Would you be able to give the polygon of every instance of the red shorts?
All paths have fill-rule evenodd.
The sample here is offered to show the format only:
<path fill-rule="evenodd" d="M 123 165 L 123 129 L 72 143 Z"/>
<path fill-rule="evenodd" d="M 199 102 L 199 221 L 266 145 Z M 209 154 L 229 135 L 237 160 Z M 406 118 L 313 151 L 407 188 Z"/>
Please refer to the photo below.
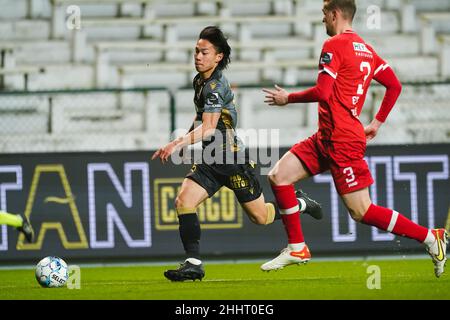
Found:
<path fill-rule="evenodd" d="M 333 142 L 319 139 L 316 134 L 294 145 L 289 151 L 297 156 L 312 175 L 315 175 L 330 170 L 337 190 L 340 195 L 350 193 L 368 187 L 373 183 L 373 179 L 369 170 L 366 162 L 363 158 L 366 150 L 366 144 L 363 142 L 353 142 L 349 143 L 339 142 Z"/>

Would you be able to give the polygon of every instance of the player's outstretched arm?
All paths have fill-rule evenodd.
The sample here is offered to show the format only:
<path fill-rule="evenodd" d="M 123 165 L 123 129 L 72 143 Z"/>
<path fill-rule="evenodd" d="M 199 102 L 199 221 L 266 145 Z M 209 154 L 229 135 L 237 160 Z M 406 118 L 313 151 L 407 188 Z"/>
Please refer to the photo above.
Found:
<path fill-rule="evenodd" d="M 171 154 L 180 149 L 179 147 L 180 139 L 180 138 L 177 139 L 172 141 L 163 147 L 157 150 L 153 155 L 151 159 L 153 160 L 159 158 L 160 158 L 163 164 L 167 162 Z"/>
<path fill-rule="evenodd" d="M 152 157 L 152 160 L 159 158 L 163 164 L 168 161 L 169 157 L 175 152 L 182 149 L 184 147 L 198 142 L 207 138 L 215 133 L 215 129 L 219 120 L 221 113 L 216 112 L 214 113 L 204 113 L 202 119 L 202 123 L 197 126 L 193 125 L 194 129 L 190 131 L 185 135 L 174 140 L 163 147 L 157 150 Z"/>
<path fill-rule="evenodd" d="M 289 93 L 285 90 L 279 86 L 275 85 L 275 90 L 263 89 L 266 94 L 264 102 L 270 105 L 274 105 L 281 106 L 285 105 L 289 103 L 298 103 L 321 102 L 327 103 L 330 97 L 332 92 L 335 79 L 325 72 L 321 72 L 318 77 L 316 86 L 300 92 Z"/>
<path fill-rule="evenodd" d="M 278 106 L 283 106 L 287 104 L 288 104 L 288 98 L 289 94 L 286 90 L 282 88 L 277 85 L 275 85 L 275 90 L 263 89 L 262 89 L 266 94 L 264 102 L 271 106 L 275 105 Z"/>

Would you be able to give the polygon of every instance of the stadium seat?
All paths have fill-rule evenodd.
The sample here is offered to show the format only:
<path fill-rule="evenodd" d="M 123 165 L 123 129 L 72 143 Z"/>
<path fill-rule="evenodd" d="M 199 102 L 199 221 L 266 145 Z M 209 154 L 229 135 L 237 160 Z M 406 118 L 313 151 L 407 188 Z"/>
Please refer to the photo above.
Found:
<path fill-rule="evenodd" d="M 365 36 L 365 41 L 371 45 L 372 45 L 376 52 L 382 56 L 398 57 L 407 56 L 411 57 L 420 55 L 420 47 L 419 40 L 417 35 L 409 34 L 395 34 L 391 35 L 385 35 L 382 37 L 373 35 Z"/>
<path fill-rule="evenodd" d="M 27 2 L 25 1 L 13 1 L 1 0 L 0 5 L 2 9 L 0 12 L 0 21 L 4 19 L 12 19 L 16 20 L 23 19 L 27 17 Z"/>
<path fill-rule="evenodd" d="M 55 40 L 51 41 L 47 40 L 11 40 L 9 41 L 3 41 L 0 45 L 0 49 L 5 48 L 10 48 L 15 52 L 13 54 L 16 64 L 43 64 L 51 62 L 56 63 L 70 63 L 71 53 L 70 43 L 63 40 Z"/>
<path fill-rule="evenodd" d="M 432 13 L 424 13 L 420 14 L 420 20 L 421 26 L 420 30 L 421 48 L 421 53 L 425 55 L 430 54 L 435 54 L 438 50 L 437 46 L 436 35 L 438 33 L 450 33 L 450 12 L 434 12 Z"/>
<path fill-rule="evenodd" d="M 417 82 L 426 81 L 439 81 L 439 61 L 437 57 L 427 57 L 413 56 L 411 57 L 384 57 L 388 62 L 390 66 L 392 66 L 397 73 L 398 77 L 403 81 Z"/>
<path fill-rule="evenodd" d="M 8 66 L 10 67 L 0 68 L 0 78 L 2 82 L 0 90 L 5 89 L 13 91 L 16 90 L 23 90 L 27 91 L 30 87 L 30 82 L 32 82 L 33 77 L 38 76 L 38 74 L 44 74 L 46 69 L 38 66 L 18 66 L 20 67 L 12 66 Z"/>
<path fill-rule="evenodd" d="M 449 11 L 450 9 L 450 2 L 446 0 L 430 0 L 426 1 L 418 0 L 409 0 L 405 1 L 403 2 L 407 2 L 411 4 L 415 7 L 418 12 L 428 12 Z"/>
<path fill-rule="evenodd" d="M 195 72 L 192 62 L 193 50 L 198 33 L 205 25 L 218 23 L 229 37 L 232 48 L 232 62 L 226 72 L 229 80 L 236 89 L 236 98 L 240 113 L 239 128 L 275 128 L 279 125 L 272 119 L 287 118 L 282 143 L 291 144 L 301 134 L 313 131 L 317 123 L 317 104 L 310 104 L 296 108 L 276 111 L 264 106 L 260 90 L 247 87 L 278 84 L 299 90 L 317 79 L 317 59 L 326 36 L 322 23 L 321 2 L 316 0 L 251 0 L 244 3 L 239 0 L 167 0 L 83 0 L 78 3 L 83 17 L 81 30 L 71 30 L 65 25 L 70 14 L 66 10 L 74 2 L 69 0 L 34 0 L 13 2 L 0 0 L 0 51 L 3 63 L 0 67 L 0 81 L 6 90 L 61 90 L 111 88 L 166 87 L 175 92 L 177 116 L 176 126 L 181 128 L 191 122 L 193 114 L 191 83 Z M 445 113 L 444 101 L 448 100 L 448 84 L 438 88 L 420 83 L 424 81 L 445 81 L 450 79 L 450 27 L 449 20 L 450 2 L 446 0 L 359 0 L 354 27 L 396 71 L 405 88 L 392 115 L 392 124 L 409 118 L 411 123 L 394 135 L 386 134 L 387 141 L 441 141 L 446 139 L 444 125 L 447 117 L 434 118 L 432 112 Z M 168 139 L 170 125 L 169 90 L 149 93 L 150 98 L 144 98 L 145 94 L 120 94 L 120 102 L 115 93 L 108 93 L 52 96 L 53 107 L 62 112 L 63 121 L 72 132 L 94 131 L 96 118 L 106 131 L 108 120 L 112 127 L 130 134 L 124 141 L 132 140 L 131 135 L 143 144 L 142 132 L 153 132 L 155 137 L 150 143 L 155 145 Z M 49 125 L 43 121 L 48 116 L 48 109 L 30 112 L 30 118 L 19 110 L 17 119 L 32 121 L 36 117 L 36 130 L 20 124 L 14 126 L 26 137 L 28 130 L 45 135 Z M 367 98 L 360 120 L 366 123 L 374 116 L 384 92 L 382 87 L 375 87 Z M 423 90 L 432 90 L 435 101 L 430 102 L 430 113 L 423 110 Z M 158 109 L 161 122 L 149 117 L 136 104 Z M 415 114 L 423 114 L 423 120 L 414 137 L 409 127 L 419 125 Z M 379 21 L 369 19 L 380 10 Z M 80 139 L 79 146 L 91 147 Z M 7 111 L 4 118 L 8 120 L 12 113 Z M 92 100 L 98 102 L 93 110 Z"/>
<path fill-rule="evenodd" d="M 439 40 L 441 48 L 439 54 L 439 58 L 440 74 L 443 80 L 449 80 L 450 78 L 450 35 L 444 35 L 439 38 Z"/>
<path fill-rule="evenodd" d="M 6 20 L 0 19 L 0 41 L 17 40 L 30 40 L 32 41 L 40 39 L 41 40 L 45 40 L 49 38 L 50 32 L 50 23 L 46 20 L 38 19 L 24 20 L 26 19 L 10 20 Z"/>

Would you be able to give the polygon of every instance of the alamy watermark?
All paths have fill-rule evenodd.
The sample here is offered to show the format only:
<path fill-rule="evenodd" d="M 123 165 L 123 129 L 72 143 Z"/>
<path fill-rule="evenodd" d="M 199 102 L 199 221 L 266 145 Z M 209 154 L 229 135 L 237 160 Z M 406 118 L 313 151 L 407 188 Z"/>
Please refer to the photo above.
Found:
<path fill-rule="evenodd" d="M 367 277 L 366 285 L 369 290 L 377 289 L 381 289 L 381 270 L 379 266 L 377 265 L 369 265 L 366 270 L 366 274 L 370 274 L 368 278 Z"/>
<path fill-rule="evenodd" d="M 171 156 L 171 161 L 175 164 L 216 164 L 244 164 L 249 162 L 249 160 L 258 163 L 261 175 L 267 175 L 271 167 L 279 160 L 280 134 L 279 129 L 239 129 L 239 136 L 234 129 L 227 129 L 222 131 L 215 129 L 212 134 L 202 140 L 203 147 L 197 147 L 187 146 L 180 150 L 176 150 Z M 188 131 L 181 129 L 175 131 L 172 135 L 173 138 L 184 136 Z"/>
<path fill-rule="evenodd" d="M 81 10 L 79 6 L 77 5 L 71 5 L 66 8 L 66 13 L 68 16 L 66 22 L 66 27 L 70 30 L 75 30 L 73 29 L 80 30 L 81 28 Z"/>
<path fill-rule="evenodd" d="M 68 289 L 81 289 L 81 270 L 79 266 L 77 265 L 70 265 L 68 269 L 68 273 L 69 275 L 68 279 L 66 283 Z"/>
<path fill-rule="evenodd" d="M 366 25 L 367 29 L 372 30 L 377 30 L 381 29 L 381 10 L 379 6 L 375 5 L 369 5 L 366 11 L 367 15 Z"/>

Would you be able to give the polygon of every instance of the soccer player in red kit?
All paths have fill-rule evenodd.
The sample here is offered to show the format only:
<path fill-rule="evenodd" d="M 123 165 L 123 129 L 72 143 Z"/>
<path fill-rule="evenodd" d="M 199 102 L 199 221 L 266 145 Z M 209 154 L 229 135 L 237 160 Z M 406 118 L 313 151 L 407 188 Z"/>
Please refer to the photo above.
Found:
<path fill-rule="evenodd" d="M 319 64 L 319 73 L 316 86 L 301 92 L 289 93 L 276 85 L 274 90 L 262 89 L 266 94 L 265 102 L 271 105 L 281 106 L 291 103 L 319 102 L 319 128 L 315 134 L 293 146 L 277 163 L 269 174 L 269 180 L 281 212 L 288 238 L 288 247 L 282 250 L 280 255 L 260 267 L 265 271 L 280 269 L 288 265 L 306 262 L 312 257 L 305 243 L 299 219 L 299 212 L 293 184 L 308 177 L 330 170 L 337 190 L 352 218 L 356 221 L 402 236 L 414 239 L 424 244 L 433 261 L 435 274 L 438 278 L 445 270 L 447 234 L 445 229 L 428 229 L 413 222 L 394 210 L 375 205 L 371 201 L 368 188 L 374 181 L 363 158 L 366 150 L 366 141 L 375 137 L 379 128 L 386 119 L 401 92 L 401 84 L 391 68 L 352 28 L 352 21 L 356 11 L 355 0 L 324 0 L 323 11 L 327 34 L 331 37 L 324 43 Z M 364 127 L 358 118 L 363 107 L 368 88 L 372 79 L 386 87 L 386 92 L 381 106 L 375 118 L 368 126 Z"/>

